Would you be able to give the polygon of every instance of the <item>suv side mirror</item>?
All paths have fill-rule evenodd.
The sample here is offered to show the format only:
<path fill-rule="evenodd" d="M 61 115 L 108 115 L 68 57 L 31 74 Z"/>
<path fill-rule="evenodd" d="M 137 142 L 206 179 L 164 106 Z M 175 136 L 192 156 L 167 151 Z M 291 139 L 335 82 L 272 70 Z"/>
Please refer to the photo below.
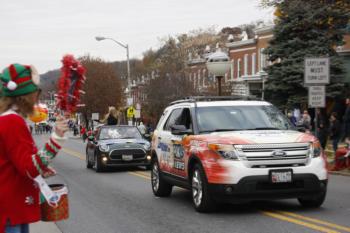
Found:
<path fill-rule="evenodd" d="M 170 125 L 171 131 L 171 133 L 174 135 L 181 135 L 188 134 L 192 133 L 192 130 L 191 129 L 187 129 L 186 126 L 182 125 L 172 125 L 171 127 Z"/>

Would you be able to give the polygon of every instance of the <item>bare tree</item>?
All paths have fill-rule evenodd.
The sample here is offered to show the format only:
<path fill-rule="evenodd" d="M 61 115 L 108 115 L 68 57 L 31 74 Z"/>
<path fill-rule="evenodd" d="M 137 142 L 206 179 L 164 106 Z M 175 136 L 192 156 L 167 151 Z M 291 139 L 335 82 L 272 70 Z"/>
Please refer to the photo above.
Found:
<path fill-rule="evenodd" d="M 87 93 L 82 97 L 82 103 L 86 105 L 80 109 L 87 123 L 92 113 L 99 113 L 101 117 L 108 112 L 108 106 L 113 106 L 117 108 L 121 107 L 123 102 L 123 94 L 122 89 L 121 82 L 119 78 L 116 73 L 115 69 L 112 64 L 105 62 L 98 58 L 94 58 L 89 56 L 85 56 L 80 59 L 83 65 L 87 69 L 86 75 L 87 79 L 83 90 Z"/>

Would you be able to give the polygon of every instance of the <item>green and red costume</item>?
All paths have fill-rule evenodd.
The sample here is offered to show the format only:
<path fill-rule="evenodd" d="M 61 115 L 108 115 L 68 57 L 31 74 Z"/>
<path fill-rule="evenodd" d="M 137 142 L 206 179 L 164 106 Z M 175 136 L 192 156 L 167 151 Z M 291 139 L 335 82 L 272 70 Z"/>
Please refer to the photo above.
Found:
<path fill-rule="evenodd" d="M 54 173 L 48 166 L 59 150 L 64 139 L 53 133 L 50 139 L 41 150 L 38 150 L 32 137 L 29 129 L 23 117 L 18 114 L 10 108 L 7 112 L 0 113 L 0 233 L 5 232 L 5 224 L 13 225 L 24 224 L 35 222 L 41 220 L 39 200 L 40 191 L 38 185 L 33 179 L 40 175 L 45 176 Z M 0 84 L 1 90 L 0 94 L 9 98 L 13 97 L 26 95 L 38 91 L 39 76 L 36 70 L 31 66 L 17 64 L 13 64 L 4 69 L 0 76 Z M 16 110 L 16 105 L 11 107 Z"/>
<path fill-rule="evenodd" d="M 39 197 L 40 191 L 33 179 L 41 174 L 43 177 L 48 170 L 47 166 L 55 156 L 61 147 L 60 142 L 61 138 L 54 133 L 44 147 L 39 152 L 35 145 L 34 141 L 24 119 L 20 116 L 11 110 L 0 116 L 0 194 L 0 232 L 2 232 L 7 221 L 12 225 L 35 222 L 40 220 L 40 212 Z"/>

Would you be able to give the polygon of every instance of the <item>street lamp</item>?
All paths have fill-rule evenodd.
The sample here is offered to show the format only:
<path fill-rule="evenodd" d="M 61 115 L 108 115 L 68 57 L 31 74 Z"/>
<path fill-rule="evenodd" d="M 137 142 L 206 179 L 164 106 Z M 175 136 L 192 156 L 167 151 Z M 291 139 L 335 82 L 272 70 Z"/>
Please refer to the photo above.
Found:
<path fill-rule="evenodd" d="M 260 71 L 259 74 L 261 76 L 262 80 L 262 89 L 261 100 L 264 100 L 265 84 L 265 80 L 268 75 L 269 74 L 264 71 Z"/>
<path fill-rule="evenodd" d="M 224 76 L 229 70 L 231 68 L 231 64 L 227 55 L 227 54 L 218 49 L 216 52 L 208 56 L 208 58 L 206 64 L 208 71 L 214 75 L 217 79 L 218 87 L 218 96 L 221 96 L 222 92 L 221 91 L 221 81 Z"/>
<path fill-rule="evenodd" d="M 122 47 L 126 49 L 127 61 L 127 82 L 128 82 L 127 86 L 130 90 L 131 83 L 130 78 L 130 69 L 129 52 L 129 48 L 128 44 L 125 45 L 118 41 L 112 38 L 103 37 L 99 36 L 97 36 L 94 38 L 98 41 L 105 40 L 111 40 L 113 41 Z"/>

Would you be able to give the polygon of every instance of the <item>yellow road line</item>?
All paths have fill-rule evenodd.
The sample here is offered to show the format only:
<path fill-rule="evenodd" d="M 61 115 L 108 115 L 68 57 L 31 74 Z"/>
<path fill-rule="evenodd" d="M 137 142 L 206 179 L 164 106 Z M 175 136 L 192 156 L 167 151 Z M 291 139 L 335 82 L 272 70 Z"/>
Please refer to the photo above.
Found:
<path fill-rule="evenodd" d="M 140 174 L 135 172 L 127 172 L 132 175 L 133 175 L 146 179 L 150 180 L 151 178 L 145 175 Z"/>
<path fill-rule="evenodd" d="M 261 213 L 267 216 L 275 218 L 281 220 L 285 221 L 299 225 L 315 230 L 322 232 L 329 233 L 339 233 L 339 232 L 332 229 L 327 228 L 313 224 L 309 223 L 299 220 L 288 217 L 280 214 L 268 211 L 261 211 Z"/>
<path fill-rule="evenodd" d="M 62 151 L 73 156 L 78 158 L 82 160 L 85 160 L 85 156 L 79 152 L 71 150 L 72 149 L 62 148 Z"/>
<path fill-rule="evenodd" d="M 337 229 L 338 230 L 349 232 L 350 232 L 350 227 L 347 227 L 332 223 L 325 221 L 320 220 L 309 217 L 307 217 L 293 213 L 284 211 L 274 211 L 274 212 L 290 216 L 292 217 L 301 219 L 320 224 Z"/>

